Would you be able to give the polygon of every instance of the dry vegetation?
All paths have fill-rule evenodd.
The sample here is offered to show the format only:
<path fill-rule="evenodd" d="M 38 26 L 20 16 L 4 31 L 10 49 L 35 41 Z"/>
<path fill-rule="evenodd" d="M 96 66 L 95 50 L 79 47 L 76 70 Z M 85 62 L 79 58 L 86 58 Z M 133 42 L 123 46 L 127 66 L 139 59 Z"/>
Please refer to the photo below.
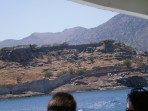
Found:
<path fill-rule="evenodd" d="M 70 60 L 63 58 L 68 55 L 73 55 L 72 53 L 68 54 L 56 55 L 56 56 L 51 54 L 54 52 L 51 52 L 47 54 L 42 55 L 42 57 L 38 57 L 33 59 L 30 63 L 26 65 L 22 65 L 17 62 L 7 62 L 0 60 L 0 85 L 17 84 L 17 83 L 28 82 L 35 80 L 44 79 L 42 78 L 48 77 L 44 75 L 49 73 L 50 80 L 51 79 L 57 78 L 56 77 L 68 72 L 71 68 L 72 69 L 76 71 L 81 68 L 84 68 L 86 72 L 85 73 L 93 72 L 93 68 L 95 67 L 102 66 L 108 66 L 123 65 L 123 61 L 126 59 L 119 60 L 114 56 L 116 56 L 116 52 L 110 53 L 101 53 L 103 52 L 99 51 L 98 52 L 99 48 L 96 48 L 94 52 L 89 53 L 85 51 L 79 52 L 77 52 L 77 55 L 76 55 L 78 59 L 69 61 Z M 131 67 L 133 68 L 137 68 L 140 63 L 137 65 L 136 61 L 133 61 L 136 59 L 131 59 L 132 63 Z M 142 56 L 142 60 L 148 62 L 147 57 Z M 66 52 L 67 50 L 68 49 L 64 49 L 63 52 Z"/>
<path fill-rule="evenodd" d="M 70 68 L 77 69 L 81 67 L 84 68 L 84 66 L 87 70 L 91 70 L 94 66 L 108 66 L 117 64 L 121 64 L 123 62 L 121 61 L 115 60 L 110 58 L 112 60 L 105 60 L 101 59 L 101 56 L 104 56 L 102 55 L 93 54 L 81 53 L 78 55 L 83 55 L 84 58 L 87 58 L 87 56 L 91 56 L 95 57 L 94 61 L 92 64 L 90 60 L 82 61 L 77 61 L 73 63 L 69 62 L 65 60 L 56 60 L 53 56 L 52 63 L 45 63 L 49 60 L 47 60 L 45 55 L 43 59 L 37 59 L 31 62 L 31 63 L 37 65 L 33 67 L 32 65 L 25 66 L 21 66 L 20 64 L 12 62 L 7 63 L 7 62 L 0 61 L 0 65 L 5 67 L 0 69 L 0 83 L 1 85 L 12 84 L 16 84 L 17 82 L 17 77 L 19 77 L 21 78 L 21 82 L 25 82 L 35 80 L 41 79 L 45 77 L 44 72 L 45 71 L 50 70 L 56 77 L 56 73 L 57 74 L 63 70 L 68 70 Z M 106 58 L 105 56 L 104 58 Z M 106 57 L 108 58 L 110 57 Z"/>

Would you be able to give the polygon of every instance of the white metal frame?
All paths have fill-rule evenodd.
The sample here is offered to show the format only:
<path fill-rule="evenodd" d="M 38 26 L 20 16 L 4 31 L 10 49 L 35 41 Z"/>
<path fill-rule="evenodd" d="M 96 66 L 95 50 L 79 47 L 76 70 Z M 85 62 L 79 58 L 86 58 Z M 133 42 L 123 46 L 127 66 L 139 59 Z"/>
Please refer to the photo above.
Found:
<path fill-rule="evenodd" d="M 68 0 L 71 1 L 76 2 L 82 4 L 94 7 L 101 9 L 109 10 L 112 11 L 125 14 L 135 16 L 146 19 L 148 19 L 148 0 Z"/>

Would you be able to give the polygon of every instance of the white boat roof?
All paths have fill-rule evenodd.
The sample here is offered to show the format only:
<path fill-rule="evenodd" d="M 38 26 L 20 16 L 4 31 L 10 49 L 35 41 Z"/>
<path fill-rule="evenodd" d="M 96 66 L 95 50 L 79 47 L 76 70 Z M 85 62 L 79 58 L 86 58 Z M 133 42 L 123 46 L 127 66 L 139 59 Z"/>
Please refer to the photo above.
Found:
<path fill-rule="evenodd" d="M 76 2 L 82 4 L 94 7 L 101 9 L 109 10 L 112 11 L 120 13 L 134 16 L 146 19 L 148 19 L 148 0 L 68 0 L 71 1 Z"/>

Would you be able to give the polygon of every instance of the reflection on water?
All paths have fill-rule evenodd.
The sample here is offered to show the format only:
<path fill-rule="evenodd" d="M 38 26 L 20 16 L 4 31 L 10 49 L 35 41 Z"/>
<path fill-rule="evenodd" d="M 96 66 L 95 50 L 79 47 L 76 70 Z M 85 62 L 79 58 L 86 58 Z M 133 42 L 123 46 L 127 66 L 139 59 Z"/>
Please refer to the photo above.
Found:
<path fill-rule="evenodd" d="M 75 97 L 75 98 L 77 102 L 77 110 L 80 111 L 121 111 L 125 110 L 126 104 L 126 98 L 127 94 L 129 91 L 129 89 L 120 89 L 116 90 L 96 91 L 80 92 L 76 92 L 71 94 Z M 51 97 L 51 95 L 44 95 L 46 96 L 34 97 L 26 98 L 14 99 L 0 100 L 0 111 L 36 111 L 46 111 L 48 101 Z"/>

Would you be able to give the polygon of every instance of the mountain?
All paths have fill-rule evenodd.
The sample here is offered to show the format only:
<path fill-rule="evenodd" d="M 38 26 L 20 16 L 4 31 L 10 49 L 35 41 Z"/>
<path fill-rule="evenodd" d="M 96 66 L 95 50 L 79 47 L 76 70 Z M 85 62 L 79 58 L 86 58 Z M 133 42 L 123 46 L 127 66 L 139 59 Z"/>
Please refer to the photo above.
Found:
<path fill-rule="evenodd" d="M 68 42 L 70 44 L 82 44 L 98 42 L 102 40 L 109 39 L 119 40 L 119 41 L 123 42 L 128 45 L 132 46 L 140 50 L 147 51 L 148 51 L 147 46 L 148 48 L 148 20 L 143 19 L 130 16 L 121 14 L 118 14 L 105 23 L 97 27 L 88 29 L 82 27 L 78 27 L 67 29 L 66 28 L 63 32 L 49 33 L 50 32 L 44 33 L 34 33 L 29 36 L 24 38 L 20 40 L 9 40 L 1 41 L 0 43 L 0 47 L 13 46 L 19 45 L 34 44 L 41 45 L 50 44 L 52 45 L 56 43 L 59 44 L 64 42 Z"/>
<path fill-rule="evenodd" d="M 148 20 L 143 19 L 130 16 L 120 14 L 114 17 L 104 24 L 93 29 L 93 32 L 96 33 L 95 37 L 97 41 L 99 41 L 103 39 L 112 39 L 121 41 L 128 45 L 129 45 L 136 48 L 140 50 L 147 51 L 148 51 L 147 46 L 148 48 Z"/>
<path fill-rule="evenodd" d="M 81 34 L 82 36 L 82 33 L 86 33 L 87 31 L 87 29 L 82 27 L 74 27 L 76 28 L 66 29 L 62 32 L 50 33 L 51 32 L 43 33 L 32 33 L 31 35 L 20 40 L 14 40 L 12 39 L 8 40 L 0 41 L 0 47 L 7 47 L 12 46 L 23 45 L 32 44 L 43 45 L 50 44 L 52 45 L 56 43 L 59 44 L 64 42 L 68 42 L 72 40 L 74 40 L 72 39 L 78 36 L 79 38 Z M 77 43 L 79 44 L 82 42 Z"/>

